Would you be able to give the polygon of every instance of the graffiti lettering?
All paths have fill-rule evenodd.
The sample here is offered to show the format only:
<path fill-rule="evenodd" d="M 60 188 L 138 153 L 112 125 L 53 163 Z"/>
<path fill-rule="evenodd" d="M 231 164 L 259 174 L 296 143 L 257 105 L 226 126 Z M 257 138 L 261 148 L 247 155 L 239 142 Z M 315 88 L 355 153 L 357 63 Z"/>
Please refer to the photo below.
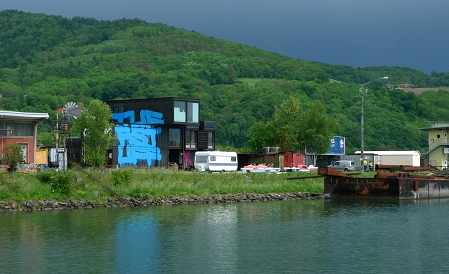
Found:
<path fill-rule="evenodd" d="M 135 116 L 134 111 L 129 111 L 121 113 L 113 113 L 112 118 L 119 123 L 115 125 L 115 133 L 117 137 L 117 142 L 118 152 L 117 159 L 120 167 L 133 166 L 146 166 L 151 167 L 155 161 L 161 160 L 161 155 L 160 148 L 156 146 L 156 136 L 161 133 L 161 128 L 155 127 L 159 124 L 164 124 L 161 113 L 148 110 L 142 110 L 140 113 L 140 121 L 135 122 Z"/>

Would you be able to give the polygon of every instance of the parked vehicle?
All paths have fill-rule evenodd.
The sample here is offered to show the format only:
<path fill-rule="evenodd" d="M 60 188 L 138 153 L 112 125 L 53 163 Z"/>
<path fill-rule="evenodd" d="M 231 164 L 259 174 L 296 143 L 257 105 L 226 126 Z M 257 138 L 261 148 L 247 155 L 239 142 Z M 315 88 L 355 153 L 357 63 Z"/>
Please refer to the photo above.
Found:
<path fill-rule="evenodd" d="M 328 167 L 332 168 L 336 170 L 343 171 L 352 171 L 356 170 L 354 161 L 346 160 L 340 160 L 338 161 L 337 161 L 328 166 Z"/>
<path fill-rule="evenodd" d="M 197 151 L 195 154 L 194 164 L 195 170 L 202 172 L 228 172 L 237 171 L 238 165 L 237 157 L 237 153 L 235 152 L 208 151 Z"/>

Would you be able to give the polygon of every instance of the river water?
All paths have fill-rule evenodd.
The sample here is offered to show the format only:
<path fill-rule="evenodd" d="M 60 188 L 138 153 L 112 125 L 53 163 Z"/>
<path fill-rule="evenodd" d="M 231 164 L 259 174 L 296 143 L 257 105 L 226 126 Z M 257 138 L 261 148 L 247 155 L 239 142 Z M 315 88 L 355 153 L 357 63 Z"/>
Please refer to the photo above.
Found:
<path fill-rule="evenodd" d="M 446 239 L 448 234 L 449 200 L 400 201 L 396 200 L 331 200 L 327 199 L 227 204 L 76 210 L 23 213 L 0 213 L 0 273 L 231 273 L 449 273 L 449 245 Z"/>

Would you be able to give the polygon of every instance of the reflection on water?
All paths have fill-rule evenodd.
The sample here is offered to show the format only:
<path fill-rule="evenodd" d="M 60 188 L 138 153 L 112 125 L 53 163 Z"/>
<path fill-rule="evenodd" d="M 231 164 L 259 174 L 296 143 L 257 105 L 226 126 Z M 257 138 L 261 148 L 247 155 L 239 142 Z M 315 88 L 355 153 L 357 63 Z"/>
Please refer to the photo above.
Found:
<path fill-rule="evenodd" d="M 378 200 L 346 199 L 316 200 L 162 207 L 60 211 L 25 213 L 0 213 L 0 273 L 46 273 L 68 271 L 72 273 L 274 273 L 346 273 L 351 272 L 370 273 L 397 273 L 448 272 L 445 255 L 449 250 L 445 239 L 449 208 L 449 199 L 437 200 L 403 201 L 391 199 Z"/>

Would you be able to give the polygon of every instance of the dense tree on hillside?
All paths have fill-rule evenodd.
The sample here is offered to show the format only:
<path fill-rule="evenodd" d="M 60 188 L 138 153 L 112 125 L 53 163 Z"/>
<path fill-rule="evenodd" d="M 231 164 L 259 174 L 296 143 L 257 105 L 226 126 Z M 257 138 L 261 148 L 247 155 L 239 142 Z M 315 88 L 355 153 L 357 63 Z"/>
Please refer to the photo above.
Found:
<path fill-rule="evenodd" d="M 297 60 L 251 47 L 160 24 L 150 24 L 138 19 L 130 20 L 100 21 L 90 18 L 67 18 L 14 11 L 1 11 L 0 19 L 0 109 L 18 111 L 48 112 L 51 118 L 43 123 L 41 132 L 46 134 L 38 139 L 49 143 L 56 110 L 69 101 L 86 106 L 94 99 L 103 100 L 169 97 L 194 98 L 201 99 L 201 118 L 217 121 L 217 145 L 224 147 L 249 147 L 254 140 L 248 139 L 248 132 L 251 127 L 269 121 L 275 112 L 275 106 L 280 106 L 285 99 L 292 97 L 300 101 L 304 110 L 311 109 L 316 100 L 323 103 L 329 115 L 339 118 L 334 134 L 346 137 L 347 153 L 358 150 L 360 142 L 360 95 L 357 91 L 361 84 L 378 77 L 388 75 L 390 83 L 397 84 L 404 83 L 441 85 L 447 83 L 447 74 L 433 73 L 430 77 L 416 70 L 399 67 L 356 68 Z M 366 99 L 366 147 L 372 150 L 383 148 L 418 149 L 426 145 L 425 133 L 418 128 L 428 126 L 428 120 L 447 120 L 447 92 L 427 92 L 416 96 L 405 93 L 401 90 L 389 90 L 384 87 L 372 85 Z M 250 84 L 243 82 L 241 78 L 252 78 L 255 82 Z"/>

